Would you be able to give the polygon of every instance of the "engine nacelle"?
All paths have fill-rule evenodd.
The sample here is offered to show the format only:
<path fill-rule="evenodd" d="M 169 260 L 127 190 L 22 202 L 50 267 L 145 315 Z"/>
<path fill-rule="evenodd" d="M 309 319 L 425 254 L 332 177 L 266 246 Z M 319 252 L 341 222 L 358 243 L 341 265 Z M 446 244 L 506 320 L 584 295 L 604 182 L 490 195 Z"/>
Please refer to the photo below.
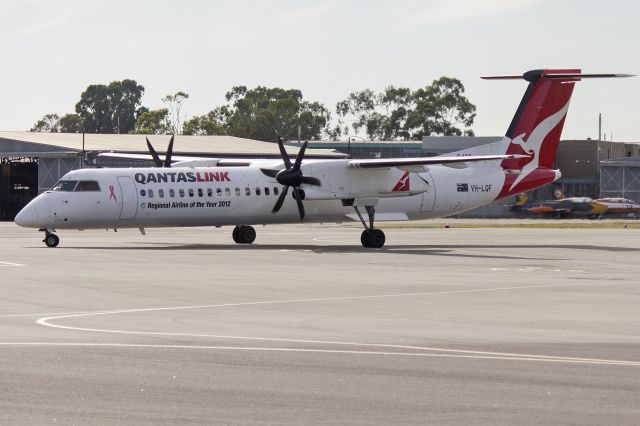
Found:
<path fill-rule="evenodd" d="M 303 168 L 304 175 L 316 177 L 322 183 L 321 187 L 306 185 L 301 186 L 305 192 L 305 198 L 315 200 L 330 199 L 375 198 L 402 197 L 420 194 L 429 189 L 428 185 L 418 174 L 396 168 L 380 169 L 357 169 L 343 168 L 315 166 L 312 164 Z"/>

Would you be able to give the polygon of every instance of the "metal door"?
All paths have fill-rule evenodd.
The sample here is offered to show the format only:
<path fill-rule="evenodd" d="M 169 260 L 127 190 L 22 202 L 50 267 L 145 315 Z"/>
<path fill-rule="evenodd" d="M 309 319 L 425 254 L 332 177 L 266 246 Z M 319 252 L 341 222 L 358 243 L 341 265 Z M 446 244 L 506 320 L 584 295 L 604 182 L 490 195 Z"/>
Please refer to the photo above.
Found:
<path fill-rule="evenodd" d="M 134 219 L 136 215 L 138 207 L 138 201 L 137 190 L 134 182 L 131 177 L 118 177 L 117 179 L 121 190 L 122 206 L 121 208 L 120 219 L 127 220 Z"/>

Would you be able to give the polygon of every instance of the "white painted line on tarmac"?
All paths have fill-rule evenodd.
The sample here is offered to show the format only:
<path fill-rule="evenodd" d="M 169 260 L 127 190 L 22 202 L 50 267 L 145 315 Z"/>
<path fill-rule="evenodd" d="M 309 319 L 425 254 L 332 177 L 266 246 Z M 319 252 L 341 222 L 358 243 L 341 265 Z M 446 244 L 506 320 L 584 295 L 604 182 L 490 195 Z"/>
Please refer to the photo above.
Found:
<path fill-rule="evenodd" d="M 19 267 L 28 266 L 25 264 L 11 262 L 8 262 L 0 261 L 0 266 L 6 266 Z"/>
<path fill-rule="evenodd" d="M 97 347 L 108 348 L 137 348 L 170 349 L 207 350 L 232 351 L 308 353 L 325 354 L 396 356 L 426 358 L 449 358 L 483 360 L 517 361 L 579 364 L 594 365 L 628 366 L 639 367 L 640 362 L 609 360 L 554 357 L 542 357 L 512 356 L 508 354 L 487 355 L 473 354 L 470 350 L 468 354 L 434 353 L 406 352 L 386 351 L 356 350 L 321 349 L 303 348 L 245 347 L 231 346 L 152 344 L 99 343 L 38 342 L 0 342 L 0 346 L 9 347 L 58 347 L 93 348 Z"/>
<path fill-rule="evenodd" d="M 103 315 L 113 315 L 125 313 L 152 312 L 172 310 L 201 309 L 206 308 L 252 306 L 258 305 L 350 300 L 358 300 L 380 298 L 451 294 L 563 287 L 580 287 L 591 286 L 595 284 L 579 283 L 575 284 L 564 284 L 527 286 L 433 292 L 323 298 L 282 300 L 205 305 L 156 308 L 147 308 L 72 314 L 45 317 L 35 320 L 37 324 L 54 328 L 77 331 L 147 336 L 209 338 L 304 344 L 362 347 L 371 348 L 379 348 L 385 352 L 373 351 L 300 348 L 241 348 L 222 346 L 184 346 L 188 348 L 200 348 L 236 350 L 254 350 L 300 352 L 367 354 L 379 354 L 409 356 L 436 356 L 454 358 L 493 359 L 506 359 L 520 361 L 543 361 L 588 364 L 622 365 L 629 366 L 640 366 L 640 362 L 633 361 L 542 355 L 466 350 L 446 348 L 367 343 L 300 339 L 275 338 L 248 336 L 235 336 L 206 334 L 142 331 L 92 328 L 67 326 L 53 323 L 54 320 Z M 420 352 L 390 352 L 388 349 Z M 170 345 L 160 347 L 175 347 Z"/>
<path fill-rule="evenodd" d="M 573 283 L 571 284 L 535 285 L 530 286 L 504 287 L 484 289 L 473 289 L 430 292 L 404 293 L 373 295 L 317 298 L 264 301 L 201 305 L 151 308 L 139 308 L 124 310 L 77 311 L 65 312 L 12 314 L 0 315 L 0 318 L 21 317 L 51 317 L 49 318 L 42 318 L 36 322 L 41 325 L 53 326 L 48 324 L 42 324 L 38 321 L 42 320 L 70 318 L 76 316 L 86 316 L 141 312 L 192 309 L 202 309 L 224 307 L 233 307 L 259 305 L 266 304 L 299 303 L 350 300 L 361 300 L 383 298 L 424 296 L 497 291 L 528 289 L 547 288 L 574 286 L 592 286 L 597 284 L 579 283 Z"/>
<path fill-rule="evenodd" d="M 263 301 L 244 302 L 217 304 L 195 305 L 183 306 L 148 308 L 141 308 L 118 310 L 111 310 L 76 313 L 65 314 L 61 316 L 51 316 L 47 318 L 42 318 L 36 321 L 39 325 L 56 326 L 44 323 L 50 320 L 85 316 L 146 312 L 180 310 L 248 306 L 278 304 L 299 303 L 334 301 L 359 300 L 406 297 L 459 294 L 501 291 L 535 289 L 541 289 L 563 287 L 580 287 L 600 285 L 600 283 L 566 283 L 564 284 L 533 285 L 525 286 L 501 287 L 478 289 L 452 290 L 428 292 L 400 293 L 395 293 L 375 295 L 352 296 L 298 299 L 271 300 Z"/>
<path fill-rule="evenodd" d="M 0 318 L 29 317 L 40 317 L 45 316 L 64 315 L 68 315 L 88 313 L 94 312 L 96 311 L 76 311 L 72 312 L 63 312 L 41 313 L 32 313 L 12 314 L 8 314 L 0 315 Z"/>

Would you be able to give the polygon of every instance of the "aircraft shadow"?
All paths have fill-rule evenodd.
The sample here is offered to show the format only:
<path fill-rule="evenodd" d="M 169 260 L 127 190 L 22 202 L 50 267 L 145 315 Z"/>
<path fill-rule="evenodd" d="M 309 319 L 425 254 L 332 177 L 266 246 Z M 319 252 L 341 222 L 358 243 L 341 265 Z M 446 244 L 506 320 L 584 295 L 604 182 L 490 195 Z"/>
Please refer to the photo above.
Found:
<path fill-rule="evenodd" d="M 113 246 L 109 247 L 87 246 L 61 247 L 57 249 L 106 250 L 129 250 L 152 251 L 191 251 L 195 250 L 212 251 L 266 251 L 281 252 L 285 251 L 298 252 L 302 251 L 320 254 L 330 253 L 339 254 L 362 254 L 385 255 L 391 254 L 402 255 L 445 256 L 467 258 L 500 259 L 533 260 L 559 260 L 555 257 L 544 258 L 538 257 L 496 255 L 489 253 L 485 254 L 475 253 L 456 253 L 455 249 L 474 248 L 492 250 L 500 247 L 493 245 L 480 246 L 468 245 L 387 245 L 380 249 L 368 249 L 360 246 L 336 245 L 323 246 L 304 244 L 295 245 L 289 244 L 257 244 L 251 245 L 219 244 L 176 244 L 154 243 L 144 243 L 146 246 Z M 505 246 L 504 248 L 515 247 L 513 246 Z"/>

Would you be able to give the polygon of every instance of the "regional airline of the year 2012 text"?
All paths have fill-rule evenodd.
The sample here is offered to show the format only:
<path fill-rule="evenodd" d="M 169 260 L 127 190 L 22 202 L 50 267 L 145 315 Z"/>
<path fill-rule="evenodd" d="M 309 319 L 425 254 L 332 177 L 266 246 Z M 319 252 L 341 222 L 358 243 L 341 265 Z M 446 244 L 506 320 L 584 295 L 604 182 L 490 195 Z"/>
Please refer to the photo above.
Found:
<path fill-rule="evenodd" d="M 196 159 L 171 162 L 172 137 L 164 163 L 149 143 L 149 149 L 156 165 L 162 167 L 82 169 L 69 172 L 50 190 L 39 195 L 20 211 L 14 220 L 17 225 L 44 230 L 46 246 L 56 247 L 60 240 L 54 232 L 59 229 L 136 228 L 182 226 L 235 226 L 232 237 L 236 243 L 252 244 L 257 233 L 251 225 L 297 222 L 341 222 L 347 219 L 360 220 L 364 227 L 360 240 L 364 247 L 379 248 L 385 244 L 385 234 L 375 226 L 375 220 L 407 220 L 443 217 L 485 205 L 500 199 L 547 185 L 560 177 L 560 171 L 552 169 L 575 82 L 585 78 L 622 77 L 627 74 L 584 74 L 578 69 L 545 69 L 529 71 L 520 76 L 483 77 L 489 79 L 525 79 L 529 84 L 504 138 L 497 142 L 436 157 L 375 159 L 304 159 L 305 143 L 293 162 L 288 156 L 282 141 L 277 141 L 283 159 Z"/>

